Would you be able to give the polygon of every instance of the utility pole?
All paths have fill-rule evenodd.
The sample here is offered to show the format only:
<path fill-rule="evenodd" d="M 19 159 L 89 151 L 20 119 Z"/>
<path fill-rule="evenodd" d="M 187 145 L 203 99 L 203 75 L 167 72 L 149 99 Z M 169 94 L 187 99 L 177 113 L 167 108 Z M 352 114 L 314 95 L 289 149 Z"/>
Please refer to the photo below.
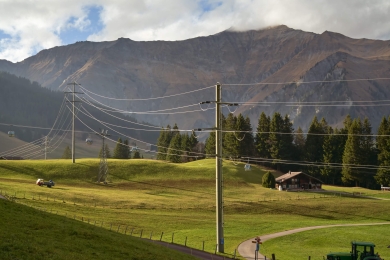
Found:
<path fill-rule="evenodd" d="M 46 161 L 47 157 L 47 152 L 49 140 L 48 141 L 48 136 L 45 136 L 44 147 L 44 158 Z"/>
<path fill-rule="evenodd" d="M 102 129 L 100 133 L 96 133 L 96 135 L 99 135 L 102 139 L 102 154 L 100 160 L 98 177 L 97 182 L 100 183 L 103 177 L 104 179 L 104 184 L 107 184 L 108 169 L 107 160 L 107 155 L 105 149 L 105 138 L 111 135 L 107 134 L 108 130 L 103 131 L 105 130 Z"/>
<path fill-rule="evenodd" d="M 224 243 L 223 218 L 223 186 L 222 163 L 222 118 L 221 105 L 238 106 L 238 104 L 234 103 L 226 103 L 222 102 L 221 85 L 218 81 L 216 87 L 216 101 L 207 101 L 199 103 L 201 104 L 206 104 L 215 103 L 216 105 L 215 123 L 215 127 L 210 129 L 215 130 L 216 142 L 215 141 L 216 149 L 216 205 L 216 232 L 217 238 L 216 240 L 218 248 L 218 253 L 224 253 Z M 194 131 L 211 130 L 206 128 L 204 129 L 194 129 Z"/>
<path fill-rule="evenodd" d="M 216 214 L 217 232 L 217 236 L 218 252 L 224 253 L 224 243 L 223 220 L 223 195 L 222 164 L 222 125 L 221 106 L 220 108 L 221 102 L 221 86 L 219 82 L 217 82 L 216 87 L 216 116 L 215 114 L 216 127 L 215 131 L 216 137 L 216 193 Z"/>
<path fill-rule="evenodd" d="M 75 92 L 75 86 L 80 84 L 73 82 L 73 83 L 69 83 L 66 85 L 72 85 L 73 87 L 71 92 L 64 92 L 67 93 L 72 93 L 72 101 L 70 101 L 72 104 L 72 151 L 71 149 L 72 157 L 72 163 L 75 163 L 75 102 L 79 102 L 77 101 L 75 101 L 75 94 L 84 94 L 80 92 Z"/>

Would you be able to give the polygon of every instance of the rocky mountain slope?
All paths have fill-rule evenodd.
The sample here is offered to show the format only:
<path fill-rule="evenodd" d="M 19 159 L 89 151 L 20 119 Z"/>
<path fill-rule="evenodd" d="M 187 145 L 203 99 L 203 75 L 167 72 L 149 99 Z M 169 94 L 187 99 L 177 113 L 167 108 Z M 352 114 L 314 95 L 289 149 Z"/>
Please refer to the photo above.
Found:
<path fill-rule="evenodd" d="M 263 111 L 270 115 L 276 111 L 290 116 L 293 120 L 295 128 L 299 126 L 306 130 L 314 115 L 320 118 L 324 116 L 331 125 L 339 125 L 347 114 L 357 117 L 368 116 L 375 128 L 382 116 L 389 115 L 387 106 L 372 106 L 379 103 L 356 103 L 356 101 L 376 101 L 390 99 L 390 80 L 354 81 L 347 80 L 370 78 L 390 78 L 390 41 L 362 39 L 352 39 L 337 33 L 329 32 L 318 34 L 296 30 L 283 26 L 279 26 L 255 31 L 238 32 L 229 30 L 214 35 L 179 41 L 164 41 L 138 42 L 123 38 L 110 42 L 78 42 L 74 44 L 44 50 L 22 62 L 12 63 L 4 60 L 0 61 L 0 69 L 38 82 L 48 88 L 64 90 L 68 83 L 76 81 L 88 90 L 103 96 L 119 99 L 139 99 L 122 101 L 89 95 L 104 104 L 132 112 L 140 120 L 163 126 L 176 123 L 183 129 L 214 126 L 214 110 L 202 111 L 207 107 L 200 107 L 196 104 L 202 101 L 215 100 L 215 88 L 206 88 L 218 82 L 223 84 L 222 97 L 223 102 L 243 102 L 236 112 L 250 116 L 252 124 L 256 125 L 259 115 Z M 180 109 L 163 111 L 158 114 L 136 113 L 188 106 Z M 325 101 L 344 101 L 339 103 L 318 103 Z M 188 91 L 196 91 L 186 95 L 176 95 Z M 258 102 L 267 102 L 265 107 Z M 175 96 L 161 99 L 156 97 Z M 228 85 L 254 83 L 246 85 Z"/>

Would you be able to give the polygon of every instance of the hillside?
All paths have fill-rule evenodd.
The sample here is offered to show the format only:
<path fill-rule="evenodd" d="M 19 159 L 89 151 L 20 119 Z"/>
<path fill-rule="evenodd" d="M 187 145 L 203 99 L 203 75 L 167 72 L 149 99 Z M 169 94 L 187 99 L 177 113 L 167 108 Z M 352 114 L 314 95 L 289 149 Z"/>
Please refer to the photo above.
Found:
<path fill-rule="evenodd" d="M 180 109 L 173 112 L 198 110 L 192 113 L 142 114 L 135 113 L 142 111 L 152 111 L 196 104 L 200 102 L 214 99 L 214 89 L 210 88 L 183 96 L 160 99 L 148 99 L 202 89 L 220 82 L 224 85 L 223 92 L 223 101 L 236 102 L 244 102 L 237 112 L 250 116 L 252 124 L 256 124 L 259 114 L 263 111 L 270 115 L 276 111 L 289 114 L 294 121 L 294 128 L 300 126 L 306 130 L 313 116 L 325 117 L 330 124 L 339 125 L 348 113 L 353 117 L 369 117 L 374 128 L 378 126 L 380 118 L 389 114 L 385 106 L 353 106 L 355 101 L 371 101 L 386 100 L 390 95 L 389 80 L 361 81 L 337 81 L 370 78 L 390 78 L 390 41 L 362 39 L 352 39 L 337 33 L 327 31 L 321 34 L 316 34 L 292 29 L 285 26 L 277 26 L 255 31 L 240 32 L 228 30 L 214 35 L 179 41 L 162 41 L 138 42 L 123 38 L 109 42 L 78 42 L 74 44 L 44 50 L 33 56 L 17 63 L 0 60 L 0 69 L 39 82 L 42 86 L 53 89 L 63 89 L 68 82 L 76 81 L 88 90 L 101 95 L 113 98 L 144 99 L 144 100 L 116 101 L 95 96 L 92 97 L 114 107 L 130 111 L 141 121 L 149 122 L 160 126 L 177 123 L 183 130 L 195 127 L 209 127 L 214 125 L 213 111 L 202 111 L 198 109 Z M 322 101 L 345 101 L 337 106 L 303 106 L 300 102 L 320 102 Z M 226 84 L 261 83 L 260 85 L 232 86 Z M 257 106 L 251 102 L 268 102 L 271 106 Z M 300 84 L 300 82 L 324 81 L 332 82 Z M 297 83 L 272 85 L 279 82 L 295 82 Z M 293 102 L 291 106 L 279 102 Z"/>
<path fill-rule="evenodd" d="M 3 153 L 17 147 L 34 141 L 35 148 L 31 152 L 41 151 L 38 158 L 43 158 L 44 138 L 48 136 L 48 158 L 61 158 L 64 150 L 67 145 L 71 146 L 71 135 L 69 131 L 71 126 L 71 107 L 63 92 L 54 91 L 40 86 L 37 82 L 31 82 L 27 79 L 3 72 L 0 73 L 0 155 L 11 155 Z M 159 131 L 147 125 L 140 127 L 134 118 L 118 114 L 112 117 L 106 113 L 86 104 L 82 108 L 79 101 L 76 105 L 76 121 L 75 125 L 76 135 L 76 158 L 97 158 L 102 141 L 93 131 L 98 131 L 102 128 L 109 130 L 110 138 L 107 143 L 112 151 L 118 138 L 126 139 L 143 149 L 151 149 L 144 143 L 138 142 L 137 140 L 154 143 L 157 139 Z M 92 139 L 94 144 L 90 146 L 85 143 L 86 138 Z M 15 137 L 8 137 L 7 131 L 15 131 Z M 30 144 L 22 149 L 28 151 Z M 138 131 L 141 127 L 143 131 Z"/>
<path fill-rule="evenodd" d="M 0 236 L 1 258 L 4 259 L 124 259 L 197 259 L 193 257 L 155 244 L 151 246 L 150 242 L 122 234 L 115 233 L 99 227 L 93 227 L 90 225 L 64 217 L 44 212 L 22 205 L 0 199 L 0 212 L 2 219 L 0 226 Z"/>
<path fill-rule="evenodd" d="M 76 254 L 71 248 L 83 249 L 88 257 L 93 251 L 100 257 L 99 241 L 104 241 L 102 247 L 115 242 L 117 238 L 122 240 L 118 245 L 126 248 L 127 238 L 134 243 L 128 235 L 166 241 L 183 245 L 186 241 L 189 248 L 201 249 L 204 241 L 205 251 L 215 252 L 215 160 L 201 160 L 183 164 L 174 164 L 160 161 L 140 160 L 109 160 L 109 184 L 105 185 L 96 183 L 97 172 L 99 163 L 99 159 L 83 159 L 74 164 L 65 160 L 40 161 L 36 160 L 14 161 L 0 161 L 1 193 L 15 202 L 41 210 L 36 212 L 24 207 L 16 207 L 18 217 L 12 218 L 13 209 L 6 207 L 0 201 L 0 210 L 9 210 L 0 225 L 1 233 L 8 239 L 0 239 L 0 245 L 7 249 L 12 248 L 8 240 L 11 236 L 17 246 L 21 237 L 29 239 L 35 234 L 39 237 L 38 243 L 46 238 L 51 240 L 47 243 L 48 248 L 57 248 L 62 254 L 67 248 L 70 254 Z M 325 186 L 323 192 L 283 192 L 261 186 L 261 179 L 266 169 L 253 166 L 251 171 L 245 171 L 242 163 L 234 164 L 225 160 L 223 164 L 224 182 L 223 194 L 224 202 L 224 214 L 225 248 L 226 256 L 231 256 L 240 243 L 253 237 L 302 227 L 323 225 L 389 222 L 390 193 L 370 189 Z M 326 230 L 307 236 L 302 232 L 303 239 L 290 239 L 288 244 L 280 243 L 278 249 L 272 240 L 263 244 L 265 250 L 271 244 L 277 251 L 269 252 L 288 260 L 305 259 L 310 255 L 315 259 L 321 259 L 328 251 L 345 251 L 351 240 L 364 240 L 374 242 L 383 258 L 388 259 L 390 254 L 387 248 L 390 225 L 362 228 L 352 227 L 333 230 Z M 52 188 L 40 187 L 34 184 L 37 178 L 53 179 L 57 184 Z M 18 220 L 26 214 L 24 224 L 15 231 L 24 227 L 23 233 L 15 232 L 14 236 L 9 235 L 13 227 L 21 224 Z M 33 225 L 29 211 L 37 214 L 38 226 Z M 57 243 L 73 239 L 70 243 L 79 242 L 71 247 Z M 294 255 L 283 257 L 281 253 L 294 251 Z M 114 253 L 121 253 L 125 249 L 113 247 Z M 352 196 L 357 192 L 371 197 Z M 53 234 L 47 231 L 47 222 L 53 230 Z M 22 247 L 22 253 L 30 248 Z M 78 227 L 81 232 L 72 232 Z M 338 238 L 330 241 L 329 236 Z M 102 227 L 107 230 L 98 233 Z M 38 252 L 48 253 L 40 248 Z M 288 251 L 292 247 L 299 249 Z M 32 246 L 37 242 L 31 241 Z"/>

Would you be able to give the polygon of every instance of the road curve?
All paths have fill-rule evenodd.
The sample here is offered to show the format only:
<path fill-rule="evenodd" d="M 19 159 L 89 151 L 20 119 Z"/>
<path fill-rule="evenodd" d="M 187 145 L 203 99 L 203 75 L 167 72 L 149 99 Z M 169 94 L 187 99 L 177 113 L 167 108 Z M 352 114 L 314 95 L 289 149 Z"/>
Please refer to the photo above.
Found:
<path fill-rule="evenodd" d="M 266 235 L 260 235 L 262 242 L 268 241 L 267 240 L 296 233 L 310 230 L 317 229 L 336 227 L 360 226 L 381 225 L 386 225 L 390 224 L 390 222 L 383 222 L 381 223 L 374 223 L 352 224 L 340 224 L 332 225 L 314 226 L 294 229 Z M 250 239 L 245 241 L 240 244 L 238 248 L 238 253 L 244 258 L 249 260 L 251 259 L 255 259 L 255 251 L 256 245 L 251 242 L 255 239 L 253 238 Z M 260 254 L 260 251 L 259 254 L 258 259 L 264 259 L 264 256 Z M 271 259 L 271 255 L 266 258 Z"/>

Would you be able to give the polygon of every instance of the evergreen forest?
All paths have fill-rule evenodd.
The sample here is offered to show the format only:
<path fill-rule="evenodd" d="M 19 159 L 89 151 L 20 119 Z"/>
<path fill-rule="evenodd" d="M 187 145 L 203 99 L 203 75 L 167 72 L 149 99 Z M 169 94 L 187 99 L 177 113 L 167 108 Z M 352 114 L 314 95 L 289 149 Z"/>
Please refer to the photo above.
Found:
<path fill-rule="evenodd" d="M 369 119 L 351 118 L 348 114 L 345 118 L 341 128 L 334 128 L 328 124 L 325 118 L 313 118 L 306 134 L 300 127 L 295 131 L 292 123 L 287 115 L 283 116 L 277 112 L 270 117 L 263 112 L 259 117 L 256 131 L 252 130 L 250 119 L 240 114 L 236 116 L 232 114 L 222 118 L 222 135 L 223 159 L 261 165 L 273 168 L 282 172 L 295 171 L 302 171 L 316 178 L 320 179 L 326 184 L 377 188 L 381 185 L 388 186 L 390 182 L 390 118 L 383 117 L 377 133 L 373 134 Z M 210 157 L 215 157 L 215 131 L 211 131 L 204 144 L 198 142 L 195 131 L 190 135 L 181 133 L 176 123 L 172 129 L 169 125 L 161 130 L 157 143 L 158 151 L 157 159 L 175 162 L 185 162 Z"/>

